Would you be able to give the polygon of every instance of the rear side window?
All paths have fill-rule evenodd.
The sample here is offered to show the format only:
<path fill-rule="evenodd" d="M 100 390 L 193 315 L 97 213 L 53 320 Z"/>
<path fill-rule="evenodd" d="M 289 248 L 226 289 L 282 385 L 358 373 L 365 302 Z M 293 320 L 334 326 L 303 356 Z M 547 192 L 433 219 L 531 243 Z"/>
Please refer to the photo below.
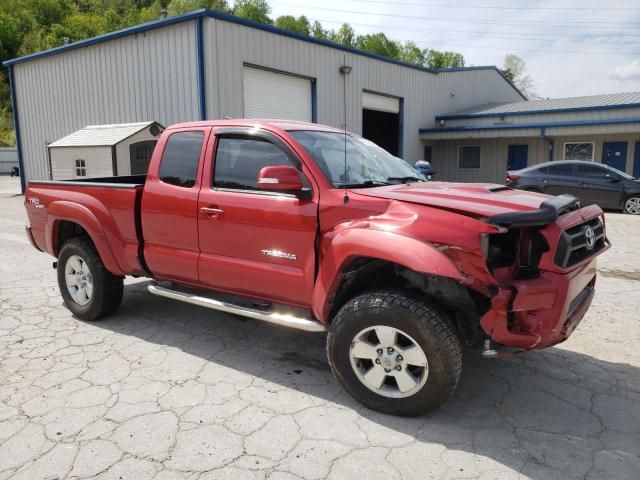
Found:
<path fill-rule="evenodd" d="M 582 165 L 577 165 L 577 175 L 581 177 L 600 178 L 604 177 L 605 174 L 608 173 L 603 167 L 597 165 L 591 164 L 586 164 Z"/>
<path fill-rule="evenodd" d="M 188 188 L 193 187 L 196 182 L 196 177 L 204 136 L 204 131 L 189 131 L 185 132 L 178 132 L 171 134 L 165 146 L 161 162 L 159 176 L 162 181 L 170 184 Z"/>
<path fill-rule="evenodd" d="M 550 175 L 565 176 L 573 176 L 573 164 L 559 164 L 555 165 L 550 165 L 548 168 L 548 172 Z"/>
<path fill-rule="evenodd" d="M 213 184 L 216 187 L 249 190 L 257 190 L 257 176 L 262 167 L 288 165 L 298 167 L 285 152 L 275 145 L 267 141 L 253 138 L 223 138 L 219 139 L 216 153 Z"/>

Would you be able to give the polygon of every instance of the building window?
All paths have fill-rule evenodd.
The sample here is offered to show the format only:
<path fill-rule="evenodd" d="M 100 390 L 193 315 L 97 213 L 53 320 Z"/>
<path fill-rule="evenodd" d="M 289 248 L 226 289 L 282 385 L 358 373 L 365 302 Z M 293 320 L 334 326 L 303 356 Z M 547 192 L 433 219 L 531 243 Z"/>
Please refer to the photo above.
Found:
<path fill-rule="evenodd" d="M 86 175 L 86 164 L 84 159 L 76 159 L 75 162 L 75 171 L 76 177 L 85 177 Z"/>
<path fill-rule="evenodd" d="M 480 152 L 481 150 L 479 145 L 470 146 L 471 145 L 459 146 L 458 153 L 458 169 L 480 169 Z"/>
<path fill-rule="evenodd" d="M 565 142 L 564 145 L 564 160 L 571 160 L 594 161 L 594 142 Z"/>
<path fill-rule="evenodd" d="M 190 188 L 194 186 L 196 182 L 196 176 L 204 138 L 204 131 L 186 131 L 173 133 L 166 142 L 161 162 L 159 176 L 161 180 L 166 183 L 183 187 Z"/>

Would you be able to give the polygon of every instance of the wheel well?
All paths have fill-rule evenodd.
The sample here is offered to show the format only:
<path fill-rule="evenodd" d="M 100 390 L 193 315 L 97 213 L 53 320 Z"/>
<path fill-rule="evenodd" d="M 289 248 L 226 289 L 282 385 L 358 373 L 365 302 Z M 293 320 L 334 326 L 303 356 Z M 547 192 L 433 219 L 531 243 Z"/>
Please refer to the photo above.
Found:
<path fill-rule="evenodd" d="M 485 336 L 480 324 L 480 317 L 490 309 L 490 299 L 468 288 L 451 278 L 425 274 L 410 269 L 402 265 L 387 261 L 368 257 L 358 257 L 350 262 L 340 273 L 340 282 L 332 299 L 330 318 L 334 317 L 346 302 L 365 291 L 382 288 L 397 289 L 417 298 L 426 299 L 446 313 L 456 328 L 462 340 L 468 344 L 475 343 Z"/>
<path fill-rule="evenodd" d="M 90 237 L 84 228 L 74 222 L 66 220 L 61 220 L 58 225 L 57 231 L 56 242 L 54 246 L 56 253 L 57 254 L 65 243 L 71 239 L 81 237 L 86 238 L 91 241 Z"/>

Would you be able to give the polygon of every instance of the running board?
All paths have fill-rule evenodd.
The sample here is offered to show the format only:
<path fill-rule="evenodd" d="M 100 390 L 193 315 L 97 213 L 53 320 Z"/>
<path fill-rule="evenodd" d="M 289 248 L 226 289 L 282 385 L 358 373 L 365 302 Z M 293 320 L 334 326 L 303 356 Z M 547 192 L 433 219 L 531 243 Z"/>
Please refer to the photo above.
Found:
<path fill-rule="evenodd" d="M 170 289 L 154 284 L 150 284 L 147 288 L 149 292 L 155 295 L 196 305 L 223 312 L 237 315 L 309 332 L 322 332 L 326 331 L 326 327 L 319 322 L 310 318 L 301 316 L 295 316 L 290 314 L 264 311 L 206 297 Z"/>

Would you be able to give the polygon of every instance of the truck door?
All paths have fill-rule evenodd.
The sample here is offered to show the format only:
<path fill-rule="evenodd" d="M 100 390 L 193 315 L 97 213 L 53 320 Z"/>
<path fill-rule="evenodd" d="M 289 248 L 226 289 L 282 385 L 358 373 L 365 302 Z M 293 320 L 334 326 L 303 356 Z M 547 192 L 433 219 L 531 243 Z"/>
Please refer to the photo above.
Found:
<path fill-rule="evenodd" d="M 198 204 L 199 243 L 201 252 L 198 266 L 200 284 L 225 291 L 305 306 L 309 306 L 315 273 L 315 244 L 317 227 L 318 197 L 317 188 L 310 199 L 303 199 L 289 193 L 270 192 L 259 190 L 256 183 L 258 173 L 264 166 L 291 165 L 299 169 L 304 183 L 310 186 L 309 173 L 305 171 L 299 160 L 282 139 L 274 134 L 253 129 L 235 128 L 216 129 L 212 152 L 208 159 Z"/>
<path fill-rule="evenodd" d="M 198 283 L 197 264 L 199 254 L 198 235 L 198 212 L 197 205 L 206 141 L 211 129 L 207 128 L 196 129 L 187 128 L 175 130 L 161 140 L 157 147 L 158 152 L 163 152 L 160 160 L 153 159 L 148 172 L 142 197 L 141 213 L 143 236 L 145 240 L 144 255 L 147 266 L 157 277 L 194 283 Z"/>

